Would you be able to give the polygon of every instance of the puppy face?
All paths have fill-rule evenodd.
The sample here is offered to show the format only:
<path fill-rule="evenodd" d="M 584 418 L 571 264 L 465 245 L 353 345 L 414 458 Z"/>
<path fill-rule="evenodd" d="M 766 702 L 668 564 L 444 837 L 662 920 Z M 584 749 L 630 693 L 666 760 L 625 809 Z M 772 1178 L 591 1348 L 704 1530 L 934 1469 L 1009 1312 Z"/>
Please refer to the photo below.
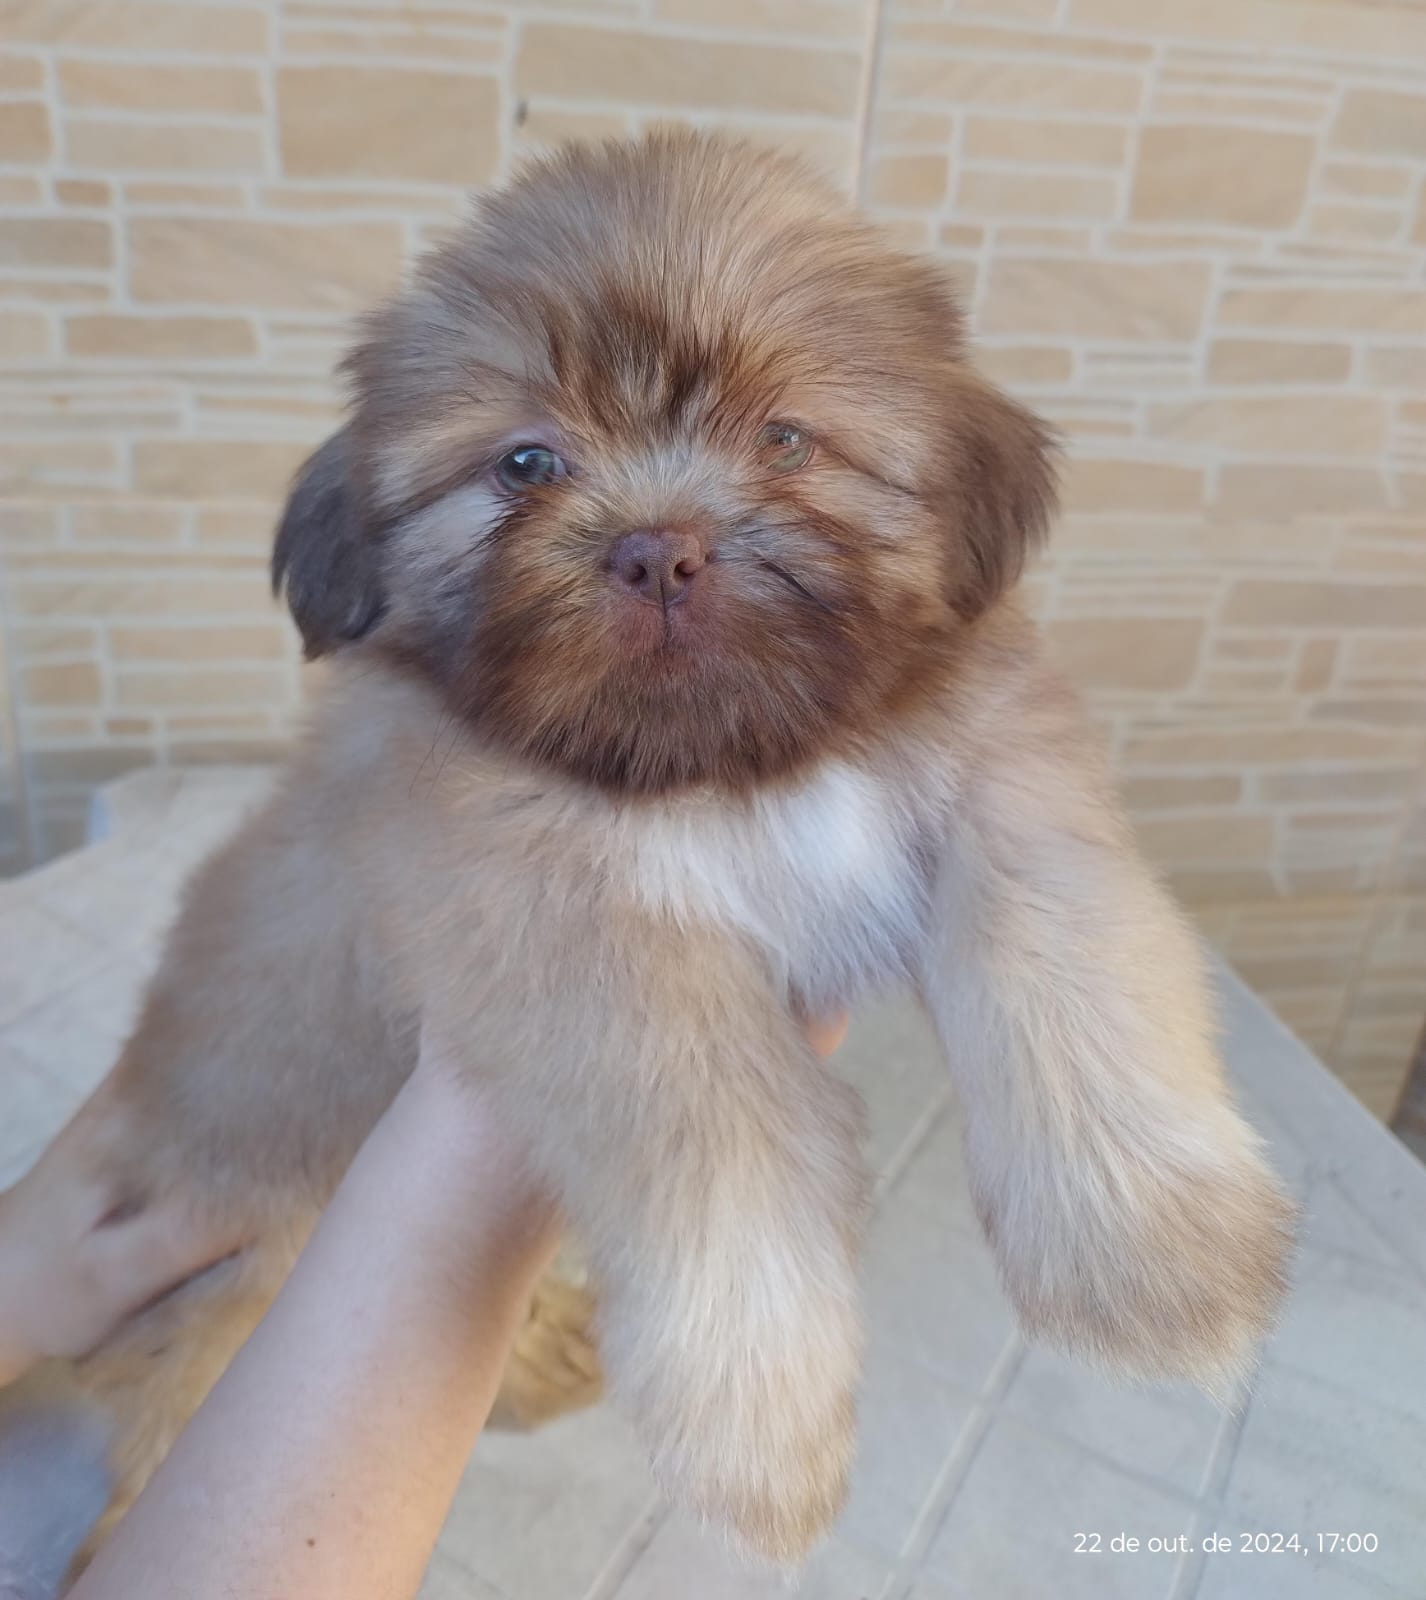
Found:
<path fill-rule="evenodd" d="M 375 315 L 347 366 L 354 386 L 353 420 L 303 471 L 279 536 L 273 564 L 313 655 L 354 639 L 440 684 L 454 711 L 502 746 L 605 787 L 648 794 L 700 783 L 743 789 L 869 736 L 940 672 L 959 630 L 1011 582 L 1051 510 L 1052 481 L 1043 429 L 964 364 L 959 314 L 932 266 L 893 251 L 791 161 L 707 136 L 662 134 L 638 143 L 574 149 L 530 168 L 421 265 L 411 289 Z"/>

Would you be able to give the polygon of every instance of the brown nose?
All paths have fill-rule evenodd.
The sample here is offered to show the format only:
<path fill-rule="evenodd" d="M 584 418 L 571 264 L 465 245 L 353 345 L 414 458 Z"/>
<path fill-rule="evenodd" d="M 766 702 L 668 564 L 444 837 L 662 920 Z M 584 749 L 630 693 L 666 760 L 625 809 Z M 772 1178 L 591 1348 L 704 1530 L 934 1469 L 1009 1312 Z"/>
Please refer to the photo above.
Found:
<path fill-rule="evenodd" d="M 667 606 L 683 600 L 705 561 L 705 553 L 697 537 L 690 533 L 659 530 L 639 530 L 622 535 L 613 546 L 610 561 L 613 576 L 619 587 L 644 599 Z"/>

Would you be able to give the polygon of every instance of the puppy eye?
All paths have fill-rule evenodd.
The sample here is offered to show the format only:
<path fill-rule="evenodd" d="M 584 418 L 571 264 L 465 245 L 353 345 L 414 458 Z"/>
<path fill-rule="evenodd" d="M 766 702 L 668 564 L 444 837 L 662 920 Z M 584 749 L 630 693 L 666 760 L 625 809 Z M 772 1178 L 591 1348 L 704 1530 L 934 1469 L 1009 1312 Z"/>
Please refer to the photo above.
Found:
<path fill-rule="evenodd" d="M 517 491 L 531 487 L 548 485 L 565 477 L 568 470 L 563 460 L 552 450 L 540 445 L 526 444 L 516 447 L 501 458 L 496 467 L 497 477 L 506 488 Z"/>
<path fill-rule="evenodd" d="M 773 473 L 785 473 L 796 471 L 808 463 L 813 451 L 813 442 L 809 435 L 793 424 L 773 422 L 766 425 L 759 434 L 758 447 L 765 467 Z"/>

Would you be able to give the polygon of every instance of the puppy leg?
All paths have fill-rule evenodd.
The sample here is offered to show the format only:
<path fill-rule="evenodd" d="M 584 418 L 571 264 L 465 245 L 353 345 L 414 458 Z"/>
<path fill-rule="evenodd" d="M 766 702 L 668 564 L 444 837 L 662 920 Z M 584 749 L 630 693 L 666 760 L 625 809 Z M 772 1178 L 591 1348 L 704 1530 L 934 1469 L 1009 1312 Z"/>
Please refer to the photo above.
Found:
<path fill-rule="evenodd" d="M 1011 1297 L 1028 1331 L 1117 1367 L 1155 1378 L 1190 1377 L 1223 1392 L 1250 1366 L 1283 1294 L 1292 1212 L 1225 1087 L 1197 943 L 1139 857 L 1091 760 L 1072 698 L 1045 676 L 1002 712 L 999 735 L 973 744 L 940 871 L 922 988 L 965 1103 L 968 1161 L 975 1200 Z"/>
<path fill-rule="evenodd" d="M 719 940 L 660 925 L 642 929 L 607 965 L 581 960 L 558 1004 L 566 1020 L 558 1040 L 509 1037 L 499 1052 L 519 1068 L 487 1079 L 502 1100 L 501 1123 L 519 1131 L 578 1229 L 599 1289 L 599 1343 L 612 1395 L 632 1414 L 670 1497 L 728 1526 L 752 1549 L 778 1560 L 796 1560 L 825 1531 L 843 1503 L 852 1451 L 860 1343 L 855 1260 L 866 1190 L 857 1147 L 860 1118 L 856 1097 L 824 1068 L 751 959 Z M 520 1012 L 546 1028 L 557 1009 L 546 991 Z M 572 950 L 595 948 L 571 935 Z"/>
<path fill-rule="evenodd" d="M 558 1262 L 541 1278 L 507 1361 L 488 1426 L 527 1431 L 567 1413 L 593 1405 L 603 1396 L 604 1382 L 594 1331 L 596 1303 L 589 1286 L 566 1263 Z"/>
<path fill-rule="evenodd" d="M 616 1155 L 616 1182 L 601 1179 L 575 1213 L 598 1231 L 589 1235 L 605 1305 L 600 1327 L 612 1386 L 641 1425 L 657 1471 L 674 1497 L 729 1525 L 752 1548 L 777 1560 L 797 1560 L 828 1527 L 843 1505 L 854 1442 L 854 1400 L 861 1350 L 855 1262 L 863 1188 L 856 1150 L 857 1115 L 787 1024 L 760 1037 L 719 1037 L 715 1030 L 665 1044 L 668 1075 L 686 1080 L 670 1093 L 668 1081 L 649 1085 L 654 1099 L 631 1146 Z"/>
<path fill-rule="evenodd" d="M 596 1404 L 604 1395 L 604 1377 L 595 1335 L 596 1302 L 587 1274 L 576 1253 L 567 1246 L 537 1286 L 528 1314 L 513 1346 L 488 1426 L 525 1431 L 572 1411 Z M 844 1040 L 849 1023 L 845 1011 L 826 1018 L 809 1019 L 798 1012 L 797 1020 L 819 1056 L 830 1056 Z"/>

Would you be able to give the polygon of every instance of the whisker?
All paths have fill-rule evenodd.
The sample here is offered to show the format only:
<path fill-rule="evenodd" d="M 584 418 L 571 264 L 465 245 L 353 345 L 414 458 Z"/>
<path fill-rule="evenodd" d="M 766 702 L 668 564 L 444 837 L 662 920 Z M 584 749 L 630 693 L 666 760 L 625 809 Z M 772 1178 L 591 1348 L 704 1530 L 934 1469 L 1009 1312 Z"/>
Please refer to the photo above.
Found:
<path fill-rule="evenodd" d="M 440 718 L 430 746 L 412 777 L 408 790 L 408 799 L 413 799 L 415 788 L 427 766 L 433 758 L 440 740 L 445 731 L 448 721 L 453 721 L 453 714 L 447 711 Z"/>
<path fill-rule="evenodd" d="M 459 743 L 462 730 L 459 722 L 453 715 L 450 720 L 450 737 L 447 744 L 445 753 L 440 762 L 431 784 L 433 791 L 439 783 L 449 762 Z"/>

